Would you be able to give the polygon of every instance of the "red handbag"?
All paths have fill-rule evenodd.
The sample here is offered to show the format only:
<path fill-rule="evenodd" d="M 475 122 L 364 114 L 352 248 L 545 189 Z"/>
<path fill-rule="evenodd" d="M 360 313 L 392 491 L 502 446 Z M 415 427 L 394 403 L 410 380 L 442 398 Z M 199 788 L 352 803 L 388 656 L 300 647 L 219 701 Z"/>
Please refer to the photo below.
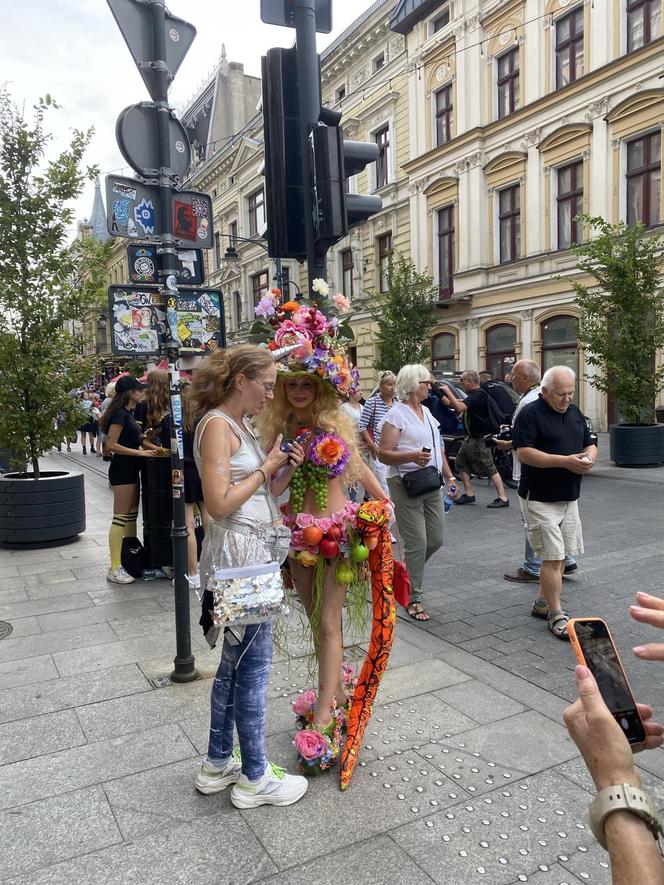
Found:
<path fill-rule="evenodd" d="M 411 583 L 408 571 L 404 562 L 394 560 L 393 589 L 395 599 L 402 607 L 406 608 L 410 605 Z"/>

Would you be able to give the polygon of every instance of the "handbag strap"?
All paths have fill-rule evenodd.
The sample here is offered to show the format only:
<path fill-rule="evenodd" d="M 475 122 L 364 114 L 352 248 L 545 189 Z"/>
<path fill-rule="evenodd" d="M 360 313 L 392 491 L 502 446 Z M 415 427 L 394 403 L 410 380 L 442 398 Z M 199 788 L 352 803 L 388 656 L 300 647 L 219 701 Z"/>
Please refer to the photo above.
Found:
<path fill-rule="evenodd" d="M 424 419 L 427 421 L 431 434 L 432 438 L 432 449 L 434 461 L 434 465 L 433 466 L 437 469 L 439 473 L 442 473 L 441 469 L 438 466 L 437 460 L 435 440 L 433 426 L 431 422 L 423 410 Z M 399 466 L 395 465 L 399 477 L 403 477 L 399 470 Z"/>

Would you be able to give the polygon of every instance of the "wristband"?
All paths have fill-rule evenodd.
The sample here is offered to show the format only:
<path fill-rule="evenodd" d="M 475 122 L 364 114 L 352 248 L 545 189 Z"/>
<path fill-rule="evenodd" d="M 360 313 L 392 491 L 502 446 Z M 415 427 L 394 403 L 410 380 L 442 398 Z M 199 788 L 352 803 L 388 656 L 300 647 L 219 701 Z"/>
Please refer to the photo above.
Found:
<path fill-rule="evenodd" d="M 260 467 L 258 468 L 257 468 L 255 472 L 257 472 L 261 474 L 263 478 L 263 482 L 261 482 L 261 486 L 264 483 L 268 484 L 268 478 L 266 472 Z"/>
<path fill-rule="evenodd" d="M 615 811 L 626 810 L 636 815 L 644 821 L 652 833 L 653 837 L 657 840 L 662 831 L 656 808 L 648 794 L 633 785 L 625 783 L 609 786 L 600 791 L 588 808 L 588 820 L 593 834 L 601 846 L 606 849 L 607 845 L 604 830 L 604 824 L 607 817 Z"/>

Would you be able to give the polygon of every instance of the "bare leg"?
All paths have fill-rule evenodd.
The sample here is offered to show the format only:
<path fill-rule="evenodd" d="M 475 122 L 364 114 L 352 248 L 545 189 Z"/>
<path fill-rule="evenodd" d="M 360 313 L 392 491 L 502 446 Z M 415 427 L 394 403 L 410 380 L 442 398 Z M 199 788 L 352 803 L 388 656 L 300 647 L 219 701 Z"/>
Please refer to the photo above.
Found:
<path fill-rule="evenodd" d="M 497 472 L 490 477 L 491 481 L 494 486 L 499 497 L 503 500 L 507 500 L 507 496 L 506 496 L 503 483 L 500 474 Z"/>
<path fill-rule="evenodd" d="M 464 492 L 471 498 L 474 494 L 470 476 L 467 472 L 461 471 L 460 476 L 462 482 L 464 487 Z"/>
<path fill-rule="evenodd" d="M 540 582 L 542 596 L 546 598 L 549 608 L 549 613 L 554 613 L 560 610 L 561 605 L 562 585 L 562 576 L 564 568 L 564 560 L 544 560 L 541 565 Z"/>
<path fill-rule="evenodd" d="M 324 727 L 331 721 L 336 699 L 337 703 L 344 703 L 344 697 L 338 697 L 341 687 L 340 679 L 343 661 L 342 608 L 348 585 L 337 583 L 334 564 L 326 567 L 324 579 L 323 598 L 319 629 L 319 690 L 315 716 L 317 724 Z"/>

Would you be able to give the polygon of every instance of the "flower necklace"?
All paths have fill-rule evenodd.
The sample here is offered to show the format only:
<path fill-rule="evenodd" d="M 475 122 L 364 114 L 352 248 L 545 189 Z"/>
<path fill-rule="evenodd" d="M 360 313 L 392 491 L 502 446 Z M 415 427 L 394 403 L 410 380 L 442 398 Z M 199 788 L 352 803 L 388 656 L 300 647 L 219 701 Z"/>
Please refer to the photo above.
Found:
<path fill-rule="evenodd" d="M 327 507 L 328 497 L 328 480 L 342 474 L 350 458 L 350 450 L 344 439 L 335 433 L 318 430 L 314 435 L 309 444 L 305 461 L 295 470 L 290 481 L 290 499 L 292 512 L 301 513 L 307 488 L 313 489 L 318 509 L 323 510 Z"/>

